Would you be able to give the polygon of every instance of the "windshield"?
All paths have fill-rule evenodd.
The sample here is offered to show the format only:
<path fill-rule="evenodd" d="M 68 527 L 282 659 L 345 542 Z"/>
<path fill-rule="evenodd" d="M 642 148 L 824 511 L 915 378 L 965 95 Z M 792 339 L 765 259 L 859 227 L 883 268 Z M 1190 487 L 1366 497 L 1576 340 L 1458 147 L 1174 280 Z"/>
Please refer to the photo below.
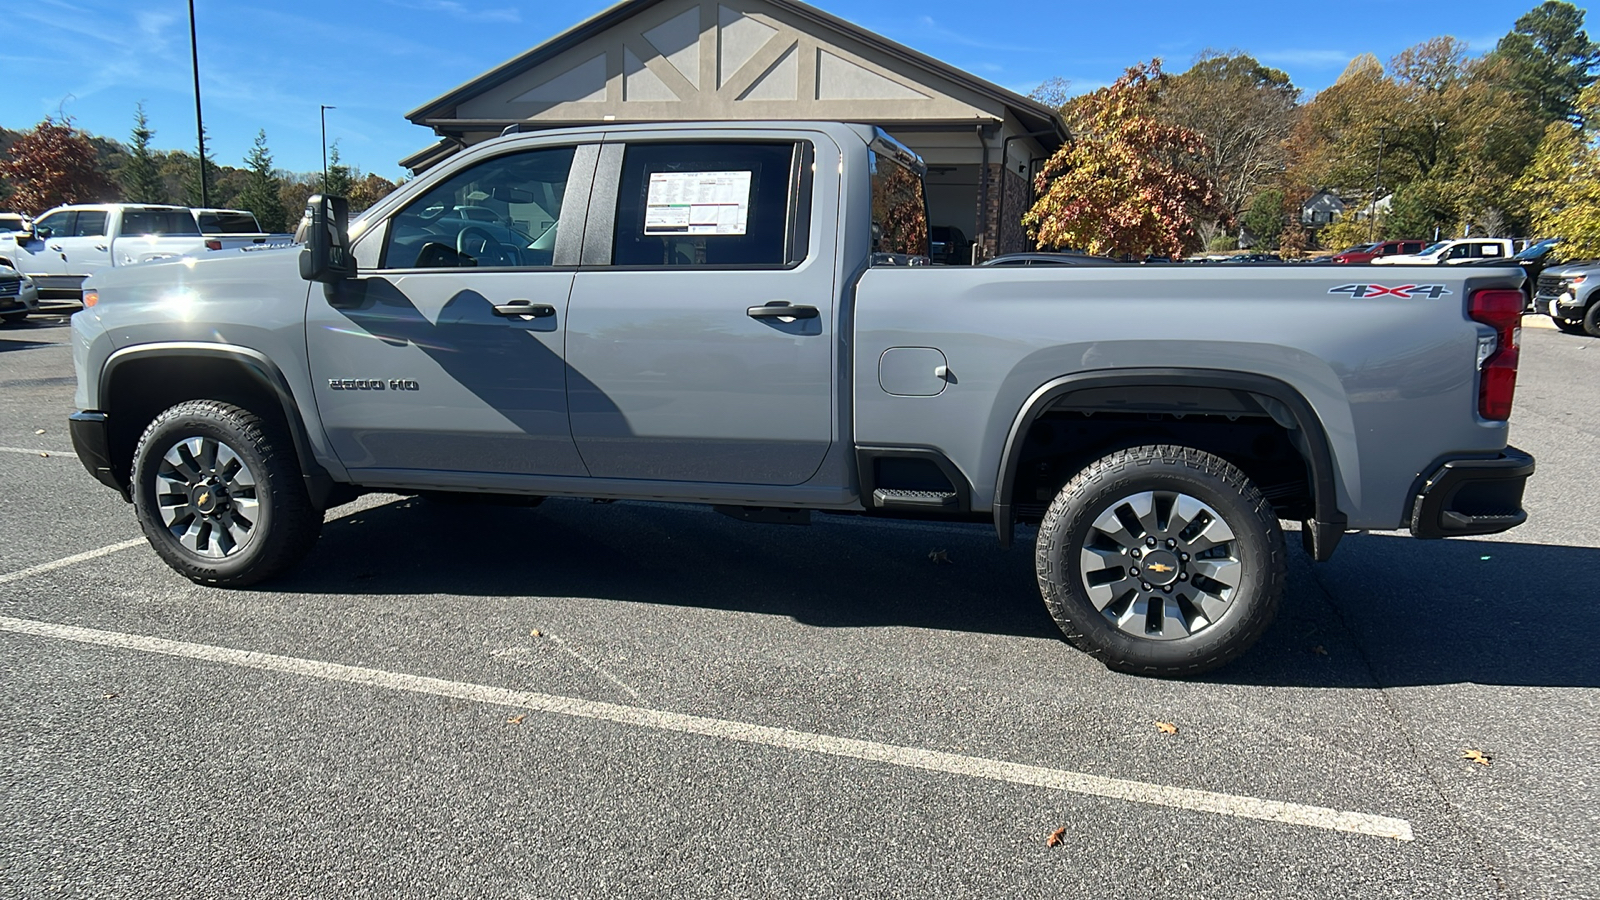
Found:
<path fill-rule="evenodd" d="M 1419 255 L 1425 256 L 1434 254 L 1444 249 L 1450 242 L 1448 241 L 1440 241 L 1429 246 L 1420 251 Z"/>
<path fill-rule="evenodd" d="M 1340 255 L 1370 251 L 1379 245 L 1375 243 L 1371 243 L 1352 246 L 1340 252 Z"/>
<path fill-rule="evenodd" d="M 1549 253 L 1559 241 L 1555 239 L 1547 239 L 1530 245 L 1513 258 L 1517 260 L 1535 260 Z"/>

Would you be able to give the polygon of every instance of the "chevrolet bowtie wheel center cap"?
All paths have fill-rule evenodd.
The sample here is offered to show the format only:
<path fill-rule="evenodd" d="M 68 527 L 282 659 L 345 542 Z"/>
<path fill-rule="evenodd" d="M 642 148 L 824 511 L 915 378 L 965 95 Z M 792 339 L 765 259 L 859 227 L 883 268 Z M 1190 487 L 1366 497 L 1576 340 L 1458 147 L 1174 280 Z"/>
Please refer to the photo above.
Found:
<path fill-rule="evenodd" d="M 1144 555 L 1142 567 L 1144 580 L 1156 586 L 1164 586 L 1177 581 L 1181 568 L 1180 562 L 1176 554 L 1166 550 L 1156 550 Z"/>

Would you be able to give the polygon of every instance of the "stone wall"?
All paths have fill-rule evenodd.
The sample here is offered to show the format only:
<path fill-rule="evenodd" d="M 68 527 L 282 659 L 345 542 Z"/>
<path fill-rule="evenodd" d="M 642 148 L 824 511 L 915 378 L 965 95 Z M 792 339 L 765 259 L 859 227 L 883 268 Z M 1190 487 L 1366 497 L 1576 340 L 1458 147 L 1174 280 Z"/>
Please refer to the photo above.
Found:
<path fill-rule="evenodd" d="M 1021 218 L 1033 203 L 1032 185 L 1025 177 L 997 163 L 988 165 L 989 174 L 987 197 L 981 185 L 978 191 L 976 221 L 981 223 L 981 232 L 975 238 L 980 244 L 979 260 L 1003 254 L 1031 250 L 1033 246 L 1021 224 Z"/>

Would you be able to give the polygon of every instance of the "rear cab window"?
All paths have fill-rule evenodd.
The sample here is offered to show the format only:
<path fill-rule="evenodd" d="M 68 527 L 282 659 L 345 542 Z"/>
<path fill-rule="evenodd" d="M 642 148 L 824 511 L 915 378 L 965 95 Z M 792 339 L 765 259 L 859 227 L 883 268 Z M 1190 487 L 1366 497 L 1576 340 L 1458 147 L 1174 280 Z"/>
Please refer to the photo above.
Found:
<path fill-rule="evenodd" d="M 808 140 L 630 143 L 624 148 L 610 263 L 613 267 L 734 268 L 786 268 L 802 262 L 808 255 L 812 145 Z"/>
<path fill-rule="evenodd" d="M 908 149 L 880 133 L 869 148 L 869 165 L 871 181 L 871 265 L 929 265 L 929 229 L 923 176 L 926 170 L 920 159 Z"/>
<path fill-rule="evenodd" d="M 217 210 L 197 212 L 198 223 L 202 233 L 211 235 L 222 234 L 247 234 L 260 233 L 259 226 L 252 213 L 240 211 Z"/>

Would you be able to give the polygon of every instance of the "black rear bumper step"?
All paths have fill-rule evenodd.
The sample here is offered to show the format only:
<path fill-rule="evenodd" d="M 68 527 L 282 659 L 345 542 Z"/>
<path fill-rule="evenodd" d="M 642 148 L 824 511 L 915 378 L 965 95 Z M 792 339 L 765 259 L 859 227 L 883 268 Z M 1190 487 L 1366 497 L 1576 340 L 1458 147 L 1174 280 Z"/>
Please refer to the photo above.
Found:
<path fill-rule="evenodd" d="M 1413 537 L 1426 539 L 1499 533 L 1522 524 L 1528 517 L 1521 505 L 1525 482 L 1536 470 L 1533 456 L 1513 447 L 1507 447 L 1500 456 L 1488 459 L 1457 459 L 1443 462 L 1414 498 L 1410 527 Z"/>

